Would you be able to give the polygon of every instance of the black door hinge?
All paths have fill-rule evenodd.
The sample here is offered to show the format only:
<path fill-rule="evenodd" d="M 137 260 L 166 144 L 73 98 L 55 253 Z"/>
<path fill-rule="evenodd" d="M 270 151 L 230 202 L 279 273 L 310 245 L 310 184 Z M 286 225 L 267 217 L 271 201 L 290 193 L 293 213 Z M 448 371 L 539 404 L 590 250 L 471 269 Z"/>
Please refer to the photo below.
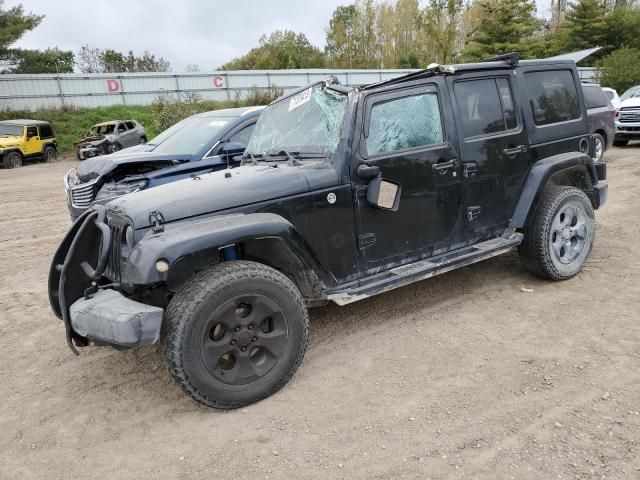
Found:
<path fill-rule="evenodd" d="M 165 219 L 160 211 L 154 211 L 149 214 L 149 222 L 151 226 L 154 233 L 158 233 L 164 231 L 164 225 Z"/>
<path fill-rule="evenodd" d="M 376 241 L 376 235 L 373 233 L 363 233 L 365 234 L 360 234 L 358 238 L 359 246 L 360 249 L 364 249 L 368 246 L 373 245 Z"/>
<path fill-rule="evenodd" d="M 467 208 L 467 219 L 470 223 L 476 219 L 480 216 L 481 212 L 481 207 L 479 206 L 472 206 Z"/>

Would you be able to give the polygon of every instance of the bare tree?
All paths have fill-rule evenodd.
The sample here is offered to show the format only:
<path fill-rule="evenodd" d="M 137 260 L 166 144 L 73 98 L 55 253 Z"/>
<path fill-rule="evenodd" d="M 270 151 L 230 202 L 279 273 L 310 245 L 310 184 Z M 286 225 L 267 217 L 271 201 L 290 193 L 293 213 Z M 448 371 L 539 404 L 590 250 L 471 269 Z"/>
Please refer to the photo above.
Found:
<path fill-rule="evenodd" d="M 76 67 L 83 73 L 98 73 L 103 71 L 102 58 L 104 53 L 101 49 L 92 47 L 86 44 L 81 47 L 81 48 L 76 55 Z"/>

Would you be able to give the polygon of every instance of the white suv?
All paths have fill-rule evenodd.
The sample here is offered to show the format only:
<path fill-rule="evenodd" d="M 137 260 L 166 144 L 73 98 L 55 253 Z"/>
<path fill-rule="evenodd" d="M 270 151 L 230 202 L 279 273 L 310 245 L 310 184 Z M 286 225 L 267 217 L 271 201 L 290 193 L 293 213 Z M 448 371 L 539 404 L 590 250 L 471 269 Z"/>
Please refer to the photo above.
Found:
<path fill-rule="evenodd" d="M 614 146 L 624 146 L 631 140 L 640 140 L 640 85 L 637 85 L 624 92 L 620 97 L 621 103 L 616 116 L 616 134 L 614 142 Z"/>

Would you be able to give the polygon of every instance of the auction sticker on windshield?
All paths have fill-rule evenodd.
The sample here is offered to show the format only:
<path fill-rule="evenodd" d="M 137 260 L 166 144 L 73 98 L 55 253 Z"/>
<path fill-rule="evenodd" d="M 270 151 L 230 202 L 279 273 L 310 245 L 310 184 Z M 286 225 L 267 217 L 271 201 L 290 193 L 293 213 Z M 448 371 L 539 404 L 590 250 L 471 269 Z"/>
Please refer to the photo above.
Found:
<path fill-rule="evenodd" d="M 308 102 L 311 98 L 313 88 L 309 88 L 291 98 L 288 111 L 290 111 Z"/>

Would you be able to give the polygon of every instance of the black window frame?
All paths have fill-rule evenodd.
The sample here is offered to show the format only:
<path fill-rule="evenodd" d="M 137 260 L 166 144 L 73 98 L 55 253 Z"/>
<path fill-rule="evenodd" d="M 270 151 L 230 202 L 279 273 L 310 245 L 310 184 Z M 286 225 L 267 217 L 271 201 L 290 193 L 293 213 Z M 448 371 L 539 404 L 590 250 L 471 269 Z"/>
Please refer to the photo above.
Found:
<path fill-rule="evenodd" d="M 39 130 L 37 126 L 35 125 L 28 125 L 30 126 L 26 126 L 25 135 L 27 139 L 37 137 L 39 138 Z M 29 136 L 29 130 L 31 129 L 35 130 L 35 135 Z"/>
<path fill-rule="evenodd" d="M 49 139 L 54 138 L 54 134 L 53 127 L 50 125 L 41 124 L 43 125 L 38 125 L 38 131 L 40 139 Z M 49 135 L 45 135 L 43 132 L 43 128 L 48 129 L 49 133 Z"/>
<path fill-rule="evenodd" d="M 540 69 L 527 69 L 523 74 L 523 83 L 528 101 L 531 118 L 536 129 L 537 128 L 546 128 L 578 122 L 584 118 L 583 109 L 586 109 L 586 102 L 583 92 L 578 88 L 582 88 L 581 82 L 576 82 L 576 77 L 573 69 L 569 67 L 559 67 Z M 537 123 L 529 88 L 527 81 L 528 76 L 532 74 L 544 74 L 548 75 L 556 72 L 568 72 L 573 80 L 574 90 L 578 104 L 579 117 L 569 119 L 556 122 L 545 123 L 541 124 Z"/>
<path fill-rule="evenodd" d="M 428 83 L 423 85 L 391 90 L 384 92 L 377 92 L 367 96 L 364 100 L 364 113 L 360 130 L 360 137 L 358 150 L 360 155 L 365 161 L 374 160 L 381 158 L 398 156 L 403 154 L 424 151 L 441 148 L 448 145 L 446 124 L 444 114 L 442 93 L 440 87 L 435 83 Z M 437 99 L 442 135 L 442 142 L 433 144 L 419 146 L 371 155 L 367 151 L 366 141 L 371 118 L 371 114 L 373 107 L 377 104 L 384 103 L 408 97 L 426 94 L 435 94 Z"/>
<path fill-rule="evenodd" d="M 458 131 L 465 142 L 479 141 L 484 139 L 504 136 L 520 132 L 523 128 L 521 116 L 519 114 L 519 106 L 514 91 L 514 85 L 509 75 L 499 74 L 483 74 L 485 75 L 472 76 L 454 80 L 452 87 L 452 93 L 459 125 Z M 486 80 L 493 80 L 496 88 L 496 92 L 499 100 L 505 126 L 505 130 L 466 137 L 464 122 L 462 119 L 462 113 L 459 108 L 458 97 L 456 94 L 456 85 L 460 83 L 478 81 L 483 81 Z M 504 105 L 497 81 L 499 79 L 503 79 L 507 81 L 514 109 L 514 113 L 516 122 L 516 126 L 512 128 L 507 128 L 507 122 Z"/>

